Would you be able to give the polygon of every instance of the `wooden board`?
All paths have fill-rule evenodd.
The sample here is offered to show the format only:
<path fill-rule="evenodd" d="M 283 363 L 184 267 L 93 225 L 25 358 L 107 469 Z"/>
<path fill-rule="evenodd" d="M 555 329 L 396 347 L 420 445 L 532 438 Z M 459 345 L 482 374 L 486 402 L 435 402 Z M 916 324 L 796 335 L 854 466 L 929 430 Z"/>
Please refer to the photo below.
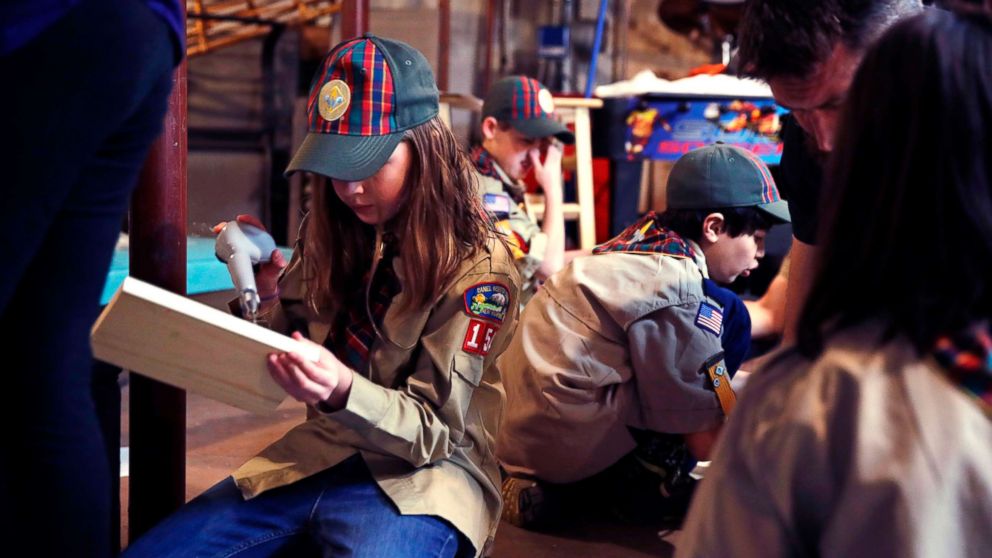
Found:
<path fill-rule="evenodd" d="M 95 323 L 91 337 L 94 356 L 99 359 L 168 384 L 256 413 L 272 413 L 287 395 L 270 376 L 266 367 L 266 356 L 272 352 L 295 351 L 314 361 L 318 359 L 318 351 L 295 340 L 221 311 L 128 276 Z"/>

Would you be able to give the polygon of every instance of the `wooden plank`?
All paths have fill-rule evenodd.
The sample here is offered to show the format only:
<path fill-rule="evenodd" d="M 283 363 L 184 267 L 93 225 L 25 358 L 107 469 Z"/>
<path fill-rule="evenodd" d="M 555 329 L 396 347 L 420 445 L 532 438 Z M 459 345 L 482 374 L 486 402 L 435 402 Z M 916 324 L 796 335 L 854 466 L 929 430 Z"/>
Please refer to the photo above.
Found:
<path fill-rule="evenodd" d="M 595 109 L 602 108 L 603 104 L 603 100 L 598 98 L 566 97 L 556 97 L 553 98 L 555 107 L 568 108 L 588 108 Z"/>
<path fill-rule="evenodd" d="M 266 367 L 266 356 L 272 352 L 295 351 L 316 362 L 319 351 L 280 334 L 129 276 L 95 323 L 92 333 L 94 357 L 179 388 L 194 392 L 254 413 L 271 413 L 287 395 L 270 376 Z"/>
<path fill-rule="evenodd" d="M 544 198 L 542 194 L 536 194 L 526 193 L 525 197 L 528 216 L 535 222 L 543 221 L 544 215 Z M 580 203 L 568 202 L 562 203 L 562 211 L 563 215 L 566 220 L 576 220 L 580 217 L 582 209 Z"/>
<path fill-rule="evenodd" d="M 575 155 L 574 160 L 577 203 L 565 205 L 564 215 L 566 220 L 578 221 L 579 231 L 579 247 L 584 250 L 590 250 L 595 247 L 595 200 L 592 169 L 591 129 L 589 109 L 602 107 L 602 99 L 556 97 L 555 101 L 557 113 L 565 124 L 574 124 L 575 142 Z M 543 205 L 538 198 L 528 198 L 528 213 L 533 220 L 536 215 L 543 215 Z"/>
<path fill-rule="evenodd" d="M 581 208 L 579 224 L 580 247 L 584 250 L 592 250 L 595 245 L 595 215 L 594 211 L 595 201 L 592 171 L 591 129 L 589 111 L 590 105 L 576 105 L 574 109 L 575 113 L 576 162 L 576 178 L 577 200 Z M 584 99 L 588 101 L 599 101 L 600 107 L 603 102 L 599 99 Z"/>

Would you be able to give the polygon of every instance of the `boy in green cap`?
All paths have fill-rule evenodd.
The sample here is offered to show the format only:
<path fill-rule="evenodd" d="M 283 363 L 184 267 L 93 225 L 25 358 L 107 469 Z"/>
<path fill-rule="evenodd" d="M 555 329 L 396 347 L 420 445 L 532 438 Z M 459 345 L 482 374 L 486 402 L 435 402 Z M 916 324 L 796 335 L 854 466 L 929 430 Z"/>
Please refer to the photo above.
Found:
<path fill-rule="evenodd" d="M 525 283 L 521 295 L 524 302 L 533 294 L 540 282 L 561 269 L 565 261 L 565 239 L 561 172 L 562 149 L 560 143 L 574 144 L 574 134 L 555 118 L 553 98 L 550 91 L 536 80 L 523 76 L 509 76 L 498 81 L 491 89 L 484 102 L 481 125 L 482 143 L 472 151 L 472 159 L 481 178 L 481 190 L 485 207 L 507 239 Z M 541 226 L 531 220 L 523 209 L 524 191 L 522 180 L 531 169 L 544 192 L 544 212 Z"/>
<path fill-rule="evenodd" d="M 667 210 L 659 216 L 652 212 L 586 257 L 579 257 L 547 281 L 525 308 L 514 336 L 498 363 L 508 400 L 495 452 L 508 476 L 503 482 L 504 519 L 521 527 L 539 524 L 555 515 L 565 485 L 581 482 L 583 498 L 605 496 L 599 508 L 612 508 L 630 517 L 651 511 L 678 516 L 684 513 L 693 483 L 689 475 L 697 459 L 706 460 L 735 398 L 729 379 L 744 358 L 750 339 L 750 322 L 739 298 L 713 283 L 729 283 L 754 269 L 763 255 L 764 236 L 773 223 L 789 222 L 789 213 L 766 166 L 752 152 L 719 143 L 685 154 L 675 165 L 668 180 Z"/>

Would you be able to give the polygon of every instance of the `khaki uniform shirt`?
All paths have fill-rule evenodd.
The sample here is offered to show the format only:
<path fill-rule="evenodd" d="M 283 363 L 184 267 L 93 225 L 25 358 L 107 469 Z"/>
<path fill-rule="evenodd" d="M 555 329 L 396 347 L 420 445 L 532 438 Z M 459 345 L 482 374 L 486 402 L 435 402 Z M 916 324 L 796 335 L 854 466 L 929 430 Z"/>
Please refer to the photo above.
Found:
<path fill-rule="evenodd" d="M 533 475 L 555 483 L 575 482 L 609 467 L 636 446 L 628 427 L 678 434 L 708 430 L 722 424 L 724 416 L 705 369 L 708 362 L 723 355 L 720 336 L 695 324 L 702 301 L 719 306 L 703 294 L 702 281 L 707 272 L 701 249 L 693 244 L 698 260 L 668 255 L 615 252 L 577 258 L 549 279 L 525 308 L 516 334 L 499 362 L 507 395 L 507 408 L 497 441 L 497 456 L 509 472 Z"/>
<path fill-rule="evenodd" d="M 754 373 L 723 433 L 714 460 L 694 499 L 676 554 L 682 557 L 767 557 L 790 556 L 861 557 L 987 557 L 992 547 L 992 422 L 969 396 L 946 380 L 935 362 L 918 358 L 910 344 L 900 339 L 880 345 L 880 328 L 867 324 L 836 335 L 814 363 L 789 350 L 773 357 L 768 368 Z"/>
<path fill-rule="evenodd" d="M 504 189 L 504 185 L 500 180 L 477 173 L 480 184 L 480 191 L 485 209 L 493 216 L 497 229 L 504 235 L 513 254 L 515 263 L 523 281 L 521 303 L 526 303 L 537 290 L 538 285 L 535 275 L 545 257 L 547 242 L 547 237 L 540 228 Z M 496 172 L 506 180 L 510 180 L 494 161 L 493 166 Z"/>
<path fill-rule="evenodd" d="M 246 499 L 327 469 L 359 452 L 379 485 L 403 514 L 429 514 L 446 519 L 471 541 L 479 555 L 493 536 L 500 513 L 499 473 L 494 454 L 494 438 L 504 399 L 495 360 L 507 344 L 516 326 L 519 277 L 505 248 L 493 238 L 487 250 L 464 263 L 457 281 L 430 307 L 402 315 L 398 311 L 405 295 L 402 291 L 393 301 L 383 319 L 381 331 L 390 341 L 376 340 L 371 348 L 368 378 L 356 372 L 345 409 L 330 413 L 309 412 L 310 418 L 239 468 L 233 476 Z M 298 249 L 280 281 L 280 303 L 268 318 L 273 329 L 284 332 L 296 329 L 309 332 L 310 339 L 323 341 L 329 332 L 330 317 L 317 314 L 305 303 L 302 259 Z M 506 289 L 489 290 L 488 308 L 478 307 L 465 293 L 478 295 L 494 283 Z M 397 258 L 394 268 L 402 285 L 404 272 Z M 503 293 L 494 301 L 493 292 Z"/>

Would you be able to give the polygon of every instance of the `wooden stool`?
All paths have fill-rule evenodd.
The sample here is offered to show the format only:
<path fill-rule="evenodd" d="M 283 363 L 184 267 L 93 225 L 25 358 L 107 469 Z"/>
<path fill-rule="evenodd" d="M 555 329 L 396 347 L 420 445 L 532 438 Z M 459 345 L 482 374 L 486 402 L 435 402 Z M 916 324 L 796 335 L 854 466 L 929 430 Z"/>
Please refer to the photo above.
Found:
<path fill-rule="evenodd" d="M 578 221 L 579 231 L 579 249 L 590 250 L 596 245 L 595 236 L 595 203 L 593 183 L 591 133 L 589 110 L 602 107 L 604 102 L 600 99 L 563 97 L 554 97 L 556 115 L 560 115 L 564 124 L 574 124 L 576 154 L 575 159 L 576 193 L 577 202 L 563 204 L 564 219 Z M 529 216 L 536 222 L 543 217 L 544 206 L 542 194 L 526 194 L 526 205 Z"/>

